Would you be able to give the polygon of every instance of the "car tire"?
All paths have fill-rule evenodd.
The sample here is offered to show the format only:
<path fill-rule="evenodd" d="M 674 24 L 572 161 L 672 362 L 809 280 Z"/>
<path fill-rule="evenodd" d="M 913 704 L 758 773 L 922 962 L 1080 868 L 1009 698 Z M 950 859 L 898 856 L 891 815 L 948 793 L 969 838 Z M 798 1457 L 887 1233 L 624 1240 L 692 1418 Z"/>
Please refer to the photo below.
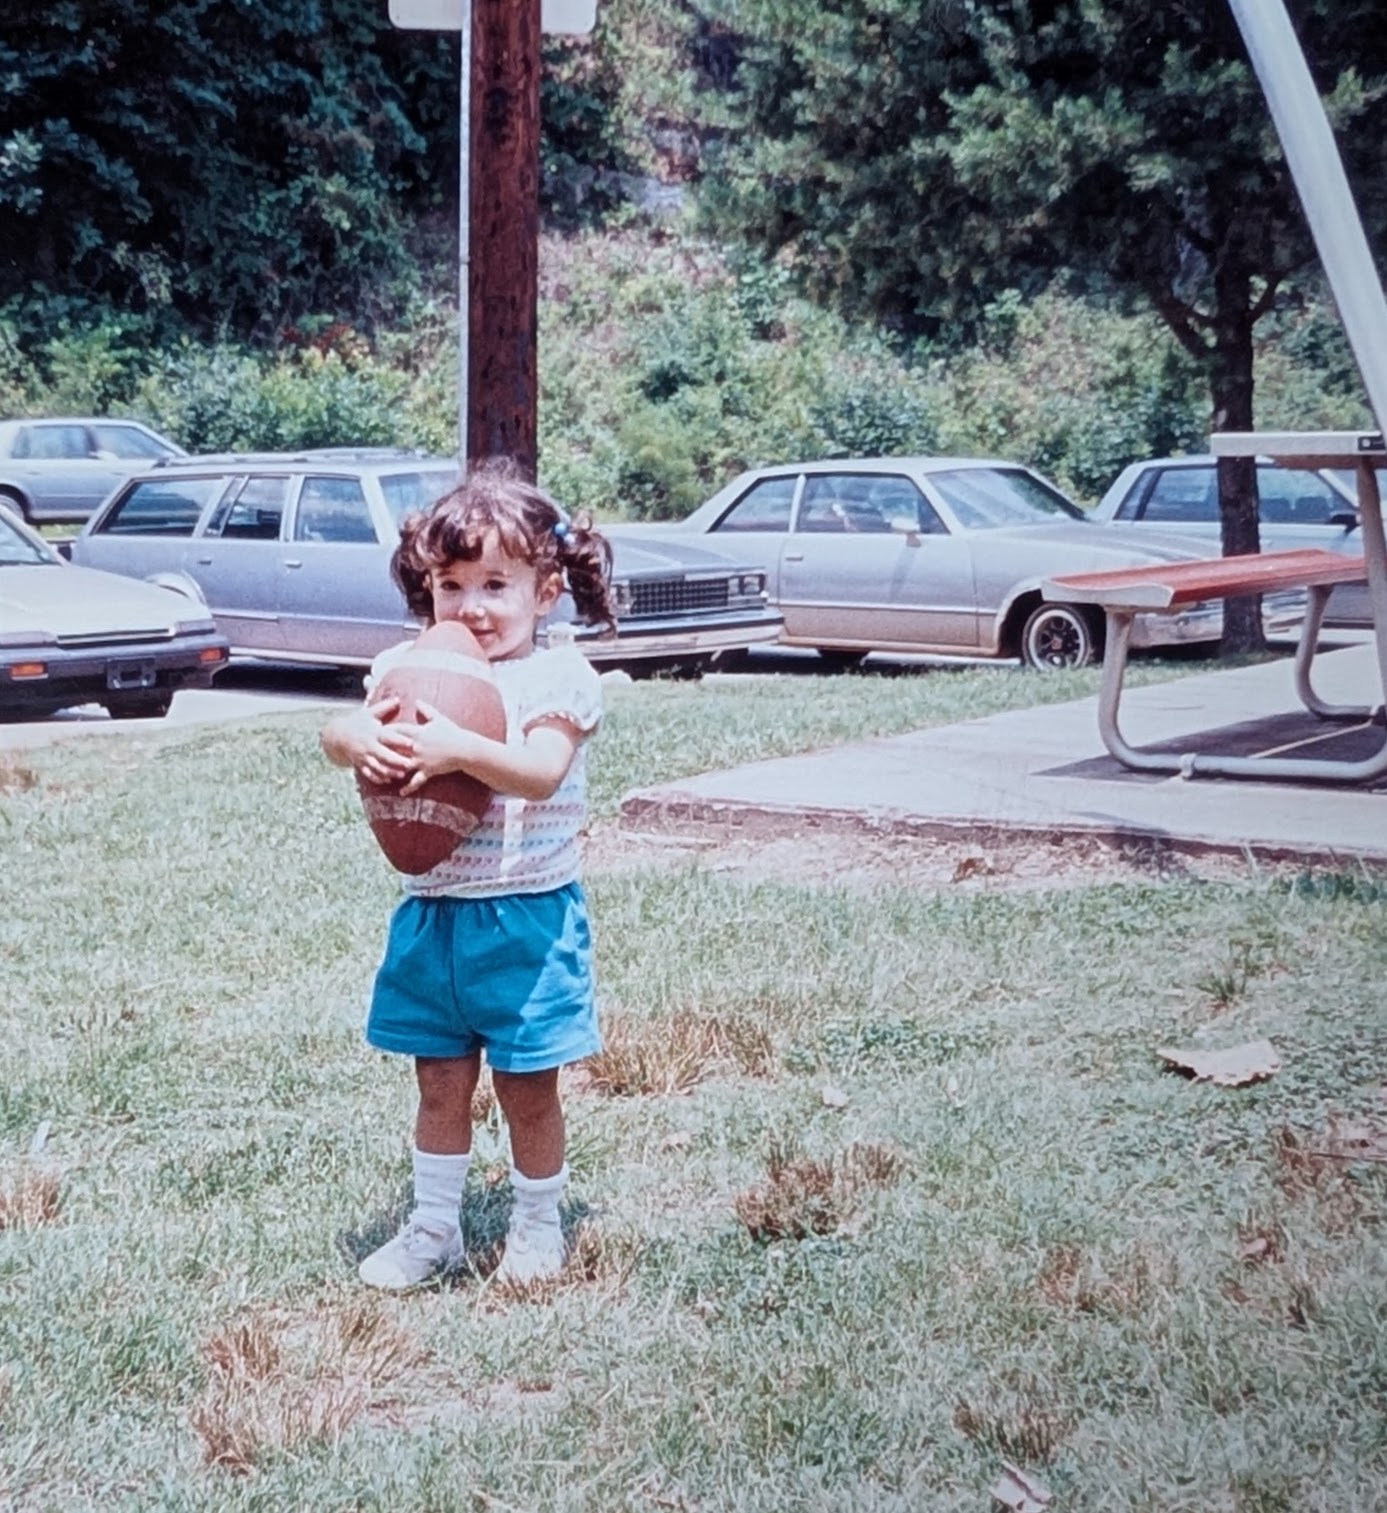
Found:
<path fill-rule="evenodd" d="M 867 650 L 816 647 L 817 654 L 828 666 L 837 670 L 847 670 L 859 666 L 865 659 L 868 654 Z"/>
<path fill-rule="evenodd" d="M 33 525 L 26 501 L 17 491 L 7 488 L 0 488 L 0 503 L 12 510 L 23 521 L 27 524 Z"/>
<path fill-rule="evenodd" d="M 163 690 L 155 693 L 141 693 L 109 698 L 102 701 L 112 719 L 157 719 L 167 716 L 174 696 L 171 691 Z"/>
<path fill-rule="evenodd" d="M 1095 660 L 1098 648 L 1093 626 L 1082 608 L 1062 603 L 1042 603 L 1031 612 L 1024 623 L 1020 640 L 1020 652 L 1023 665 L 1041 671 L 1051 671 L 1085 667 Z"/>

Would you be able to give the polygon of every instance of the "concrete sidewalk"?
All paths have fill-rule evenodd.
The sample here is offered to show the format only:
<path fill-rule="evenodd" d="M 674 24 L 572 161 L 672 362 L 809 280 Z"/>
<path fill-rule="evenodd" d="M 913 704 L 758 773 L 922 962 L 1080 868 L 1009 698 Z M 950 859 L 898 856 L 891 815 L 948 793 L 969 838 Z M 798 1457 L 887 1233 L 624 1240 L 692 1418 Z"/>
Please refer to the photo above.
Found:
<path fill-rule="evenodd" d="M 672 828 L 718 824 L 770 833 L 790 825 L 887 833 L 1052 841 L 1076 836 L 1125 843 L 1139 841 L 1183 852 L 1220 852 L 1322 861 L 1359 860 L 1387 863 L 1387 788 L 1137 775 L 1108 756 L 1099 735 L 1096 697 L 1070 703 L 1013 713 L 719 771 L 632 793 L 623 801 L 623 822 L 630 826 Z M 1268 751 L 1294 747 L 1299 754 L 1361 757 L 1382 743 L 1382 727 L 1327 725 L 1300 710 L 1289 659 L 1251 667 L 1210 672 L 1126 692 L 1122 705 L 1123 734 L 1135 745 L 1168 746 L 1172 750 Z M 1380 704 L 1374 648 L 1366 643 L 1322 655 L 1316 663 L 1315 688 L 1331 703 Z"/>

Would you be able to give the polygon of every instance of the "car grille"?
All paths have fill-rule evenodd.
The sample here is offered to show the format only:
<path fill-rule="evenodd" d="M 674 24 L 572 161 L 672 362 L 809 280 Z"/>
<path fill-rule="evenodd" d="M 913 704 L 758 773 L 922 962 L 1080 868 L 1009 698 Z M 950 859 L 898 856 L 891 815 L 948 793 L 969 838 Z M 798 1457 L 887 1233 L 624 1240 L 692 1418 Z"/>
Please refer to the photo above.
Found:
<path fill-rule="evenodd" d="M 631 602 L 628 614 L 632 616 L 662 616 L 690 611 L 724 609 L 729 605 L 729 583 L 726 576 L 709 579 L 672 578 L 634 581 L 630 584 Z"/>
<path fill-rule="evenodd" d="M 169 625 L 165 624 L 143 630 L 113 631 L 57 636 L 57 644 L 64 648 L 73 648 L 113 646 L 171 639 L 173 633 Z"/>

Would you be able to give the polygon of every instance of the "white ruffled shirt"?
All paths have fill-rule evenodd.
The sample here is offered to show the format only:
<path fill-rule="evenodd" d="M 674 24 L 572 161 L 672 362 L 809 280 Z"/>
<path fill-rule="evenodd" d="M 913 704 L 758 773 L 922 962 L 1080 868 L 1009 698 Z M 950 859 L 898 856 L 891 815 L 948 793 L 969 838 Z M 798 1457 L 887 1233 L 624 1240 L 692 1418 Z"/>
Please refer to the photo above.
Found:
<path fill-rule="evenodd" d="M 536 651 L 529 656 L 489 664 L 507 715 L 507 744 L 522 745 L 529 730 L 542 719 L 558 716 L 571 724 L 583 737 L 560 787 L 544 801 L 496 794 L 477 827 L 445 861 L 427 873 L 402 877 L 407 893 L 432 897 L 489 897 L 550 891 L 578 879 L 580 867 L 579 835 L 586 817 L 586 740 L 602 719 L 602 687 L 597 672 L 577 648 L 565 646 Z M 367 698 L 380 679 L 404 657 L 414 643 L 404 642 L 377 655 L 366 681 Z"/>

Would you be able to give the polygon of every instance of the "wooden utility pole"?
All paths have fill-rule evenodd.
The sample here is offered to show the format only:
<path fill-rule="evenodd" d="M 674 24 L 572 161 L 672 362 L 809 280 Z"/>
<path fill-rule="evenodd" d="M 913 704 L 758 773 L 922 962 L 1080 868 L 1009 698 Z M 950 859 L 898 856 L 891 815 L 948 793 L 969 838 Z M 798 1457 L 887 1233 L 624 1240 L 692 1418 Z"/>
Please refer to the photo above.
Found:
<path fill-rule="evenodd" d="M 466 461 L 510 456 L 531 481 L 537 469 L 537 373 L 541 0 L 471 0 L 470 160 L 467 332 Z"/>

